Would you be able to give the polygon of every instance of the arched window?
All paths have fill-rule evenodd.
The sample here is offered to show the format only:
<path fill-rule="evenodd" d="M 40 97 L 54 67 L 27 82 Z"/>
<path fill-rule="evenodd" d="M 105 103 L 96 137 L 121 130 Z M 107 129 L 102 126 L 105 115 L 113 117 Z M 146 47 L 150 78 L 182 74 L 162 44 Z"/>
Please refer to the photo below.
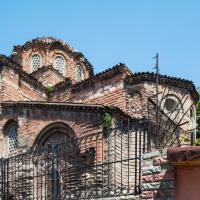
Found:
<path fill-rule="evenodd" d="M 64 74 L 65 68 L 66 63 L 65 62 L 64 58 L 61 56 L 56 56 L 54 62 L 54 68 L 60 72 L 62 74 Z"/>
<path fill-rule="evenodd" d="M 35 141 L 34 146 L 37 148 L 42 148 L 47 145 L 65 143 L 70 140 L 74 139 L 75 135 L 74 131 L 66 124 L 61 122 L 56 122 L 54 123 L 53 123 L 44 128 L 41 132 L 37 137 Z"/>
<path fill-rule="evenodd" d="M 37 69 L 41 67 L 41 59 L 39 54 L 34 54 L 32 57 L 32 71 L 36 71 Z"/>
<path fill-rule="evenodd" d="M 70 180 L 74 180 L 74 179 L 70 177 L 70 169 L 75 169 L 73 165 L 76 153 L 79 152 L 79 147 L 75 139 L 75 134 L 73 130 L 66 124 L 61 122 L 56 122 L 49 125 L 43 129 L 37 137 L 34 144 L 36 148 L 41 148 L 40 152 L 45 155 L 41 157 L 47 156 L 48 162 L 46 161 L 37 163 L 38 168 L 35 166 L 36 174 L 38 170 L 43 170 L 40 172 L 44 178 L 39 179 L 35 176 L 35 182 L 44 186 L 43 188 L 47 187 L 46 188 L 46 192 L 49 197 L 54 197 L 51 199 L 59 199 L 62 190 L 66 183 Z M 64 173 L 59 173 L 63 171 L 67 171 Z M 67 170 L 65 169 L 69 170 L 69 175 Z M 68 180 L 65 180 L 67 176 Z"/>
<path fill-rule="evenodd" d="M 83 80 L 84 80 L 85 77 L 84 74 L 83 68 L 79 65 L 77 65 L 76 68 L 76 76 L 77 82 L 79 82 Z"/>
<path fill-rule="evenodd" d="M 176 112 L 176 111 L 180 112 L 181 104 L 180 99 L 173 95 L 168 95 L 164 98 L 163 103 L 165 113 L 166 112 L 172 113 L 170 112 Z"/>
<path fill-rule="evenodd" d="M 18 124 L 15 122 L 10 122 L 7 126 L 5 130 L 5 136 L 7 140 L 7 147 L 8 153 L 14 153 L 16 150 L 18 146 Z"/>
<path fill-rule="evenodd" d="M 165 103 L 164 107 L 166 111 L 171 112 L 173 112 L 178 106 L 178 102 L 175 100 L 171 98 L 167 98 L 165 102 Z"/>
<path fill-rule="evenodd" d="M 183 114 L 183 109 L 182 104 L 179 98 L 176 96 L 172 94 L 168 94 L 170 95 L 165 96 L 162 102 L 162 106 L 163 110 L 167 115 L 171 117 L 171 119 L 175 122 L 179 122 L 180 119 L 181 121 Z"/>

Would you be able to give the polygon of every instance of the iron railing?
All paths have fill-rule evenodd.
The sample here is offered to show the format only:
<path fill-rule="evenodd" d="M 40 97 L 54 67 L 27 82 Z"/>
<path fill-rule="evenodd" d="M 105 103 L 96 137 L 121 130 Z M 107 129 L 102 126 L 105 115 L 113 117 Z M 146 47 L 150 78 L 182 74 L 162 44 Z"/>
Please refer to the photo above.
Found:
<path fill-rule="evenodd" d="M 194 125 L 190 128 L 191 119 L 187 116 L 190 116 L 190 112 L 194 105 L 194 103 L 188 103 L 188 92 L 185 92 L 181 98 L 176 103 L 172 108 L 171 111 L 167 111 L 165 107 L 165 101 L 167 96 L 171 94 L 171 89 L 169 86 L 165 86 L 164 91 L 161 92 L 148 98 L 148 116 L 149 126 L 148 130 L 149 134 L 150 148 L 158 149 L 162 149 L 177 146 L 188 145 L 194 145 L 195 141 L 195 129 Z M 155 100 L 158 96 L 158 102 Z"/>
<path fill-rule="evenodd" d="M 45 200 L 50 199 L 54 200 L 58 199 L 62 200 L 67 199 L 88 199 L 114 197 L 139 194 L 141 191 L 140 187 L 141 183 L 141 156 L 147 149 L 147 127 L 146 120 L 142 120 L 134 123 L 129 123 L 129 126 L 122 126 L 102 132 L 87 135 L 83 137 L 71 140 L 66 143 L 59 144 L 51 143 L 46 146 L 33 149 L 28 152 L 10 157 L 5 159 L 1 159 L 0 164 L 0 188 L 1 192 L 0 197 L 1 200 L 15 199 L 28 200 Z"/>

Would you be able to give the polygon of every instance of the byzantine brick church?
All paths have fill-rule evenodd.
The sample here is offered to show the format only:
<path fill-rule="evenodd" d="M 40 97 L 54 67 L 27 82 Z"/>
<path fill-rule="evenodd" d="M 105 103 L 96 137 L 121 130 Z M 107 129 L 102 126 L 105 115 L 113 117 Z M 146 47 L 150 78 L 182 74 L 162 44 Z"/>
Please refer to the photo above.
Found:
<path fill-rule="evenodd" d="M 106 112 L 112 116 L 112 127 L 119 123 L 119 119 L 140 119 L 149 115 L 149 98 L 155 104 L 156 86 L 156 74 L 147 72 L 137 73 L 133 72 L 124 64 L 119 64 L 102 72 L 95 74 L 91 63 L 85 58 L 83 54 L 75 50 L 63 41 L 50 37 L 44 37 L 31 40 L 22 45 L 15 46 L 10 57 L 0 55 L 0 98 L 1 104 L 0 127 L 0 152 L 1 156 L 6 156 L 16 152 L 23 152 L 38 145 L 45 145 L 53 142 L 58 143 L 66 141 L 72 138 L 79 138 L 89 134 L 97 133 L 102 130 L 101 121 L 101 113 Z M 165 118 L 170 118 L 175 124 L 182 120 L 182 130 L 196 129 L 195 103 L 198 101 L 198 94 L 195 87 L 191 81 L 178 78 L 160 75 L 158 89 L 158 102 L 160 111 L 165 114 Z"/>

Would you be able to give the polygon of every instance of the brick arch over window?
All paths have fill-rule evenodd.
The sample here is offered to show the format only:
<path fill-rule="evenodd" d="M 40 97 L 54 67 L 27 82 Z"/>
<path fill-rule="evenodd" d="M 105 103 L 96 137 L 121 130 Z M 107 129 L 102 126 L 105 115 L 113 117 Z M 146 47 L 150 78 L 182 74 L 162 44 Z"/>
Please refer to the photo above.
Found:
<path fill-rule="evenodd" d="M 173 94 L 169 94 L 165 96 L 162 101 L 163 106 L 163 110 L 164 109 L 169 112 L 179 111 L 179 109 L 182 113 L 183 106 L 181 101 L 179 97 Z"/>
<path fill-rule="evenodd" d="M 42 62 L 42 58 L 40 54 L 38 53 L 34 53 L 31 57 L 31 72 L 38 70 L 38 68 L 41 68 Z"/>
<path fill-rule="evenodd" d="M 179 123 L 179 120 L 182 120 L 182 118 L 184 115 L 184 108 L 180 98 L 177 96 L 173 94 L 169 94 L 165 96 L 162 101 L 161 104 L 163 110 L 171 119 L 177 123 Z"/>
<path fill-rule="evenodd" d="M 61 122 L 55 122 L 48 125 L 44 128 L 41 131 L 36 138 L 34 143 L 33 145 L 34 147 L 41 146 L 45 146 L 46 144 L 55 143 L 55 144 L 67 142 L 67 141 L 75 139 L 76 137 L 75 133 L 70 126 L 65 123 Z"/>
<path fill-rule="evenodd" d="M 64 75 L 66 70 L 66 64 L 67 66 L 66 61 L 66 59 L 63 55 L 59 54 L 57 54 L 56 56 L 55 54 L 54 63 L 53 65 L 55 69 L 59 71 L 62 75 Z"/>
<path fill-rule="evenodd" d="M 2 130 L 4 134 L 5 137 L 5 132 L 8 127 L 11 123 L 17 123 L 18 124 L 17 120 L 13 119 L 7 119 L 9 120 L 5 120 L 3 125 L 2 126 Z"/>
<path fill-rule="evenodd" d="M 83 80 L 84 80 L 85 76 L 85 74 L 82 66 L 81 65 L 77 65 L 76 68 L 76 78 L 77 82 L 79 82 Z"/>

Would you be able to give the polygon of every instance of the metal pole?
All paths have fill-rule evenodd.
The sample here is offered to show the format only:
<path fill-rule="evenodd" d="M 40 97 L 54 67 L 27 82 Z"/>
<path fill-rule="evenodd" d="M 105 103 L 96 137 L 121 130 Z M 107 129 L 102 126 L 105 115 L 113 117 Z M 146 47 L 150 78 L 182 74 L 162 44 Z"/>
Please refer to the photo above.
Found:
<path fill-rule="evenodd" d="M 159 85 L 159 55 L 157 52 L 156 55 L 153 59 L 156 59 L 156 65 L 154 69 L 156 69 L 156 147 L 160 146 L 159 145 L 158 129 L 158 108 L 159 110 L 158 105 L 158 101 Z"/>

